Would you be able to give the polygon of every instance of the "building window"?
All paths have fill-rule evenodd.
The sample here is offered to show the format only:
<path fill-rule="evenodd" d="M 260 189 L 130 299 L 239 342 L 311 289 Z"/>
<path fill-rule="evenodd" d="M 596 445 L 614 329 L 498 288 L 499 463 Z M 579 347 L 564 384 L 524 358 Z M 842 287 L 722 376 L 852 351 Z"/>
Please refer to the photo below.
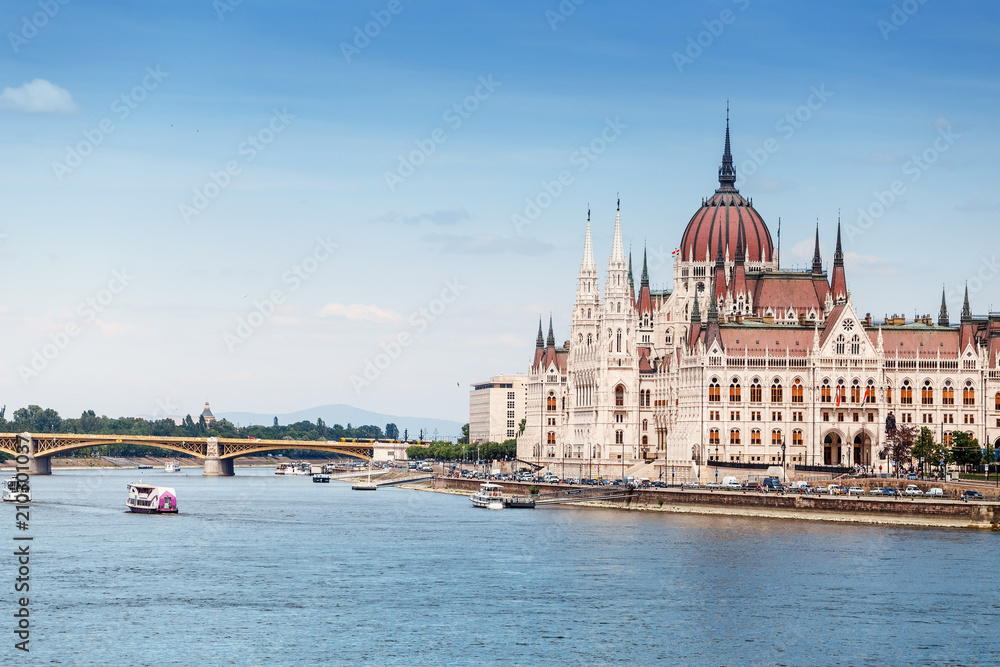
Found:
<path fill-rule="evenodd" d="M 841 334 L 835 341 L 835 350 L 836 354 L 843 355 L 845 352 L 845 337 Z"/>
<path fill-rule="evenodd" d="M 648 424 L 648 420 L 644 419 L 642 422 L 642 429 L 643 431 L 647 431 Z"/>
<path fill-rule="evenodd" d="M 772 421 L 782 421 L 782 412 L 778 411 L 772 411 Z"/>
<path fill-rule="evenodd" d="M 887 385 L 886 390 L 886 403 L 891 405 L 892 401 L 892 389 L 891 385 Z"/>
<path fill-rule="evenodd" d="M 771 436 L 771 444 L 775 446 L 780 446 L 782 438 L 781 435 L 781 431 L 777 429 L 773 429 Z"/>
<path fill-rule="evenodd" d="M 803 438 L 801 430 L 797 429 L 793 431 L 792 438 L 792 442 L 793 446 L 799 446 L 803 445 Z"/>
<path fill-rule="evenodd" d="M 648 437 L 644 435 L 643 437 L 642 435 L 641 444 L 644 445 L 648 445 Z"/>
<path fill-rule="evenodd" d="M 829 412 L 823 412 L 822 415 L 822 419 L 824 422 L 828 422 L 829 420 Z"/>
<path fill-rule="evenodd" d="M 554 393 L 550 393 L 547 399 L 547 411 L 556 411 L 557 407 L 557 403 Z"/>
<path fill-rule="evenodd" d="M 860 338 L 856 333 L 851 340 L 850 350 L 852 355 L 860 355 Z"/>
<path fill-rule="evenodd" d="M 967 414 L 965 415 L 964 416 L 964 423 L 967 424 L 974 424 L 974 415 L 972 414 Z"/>
<path fill-rule="evenodd" d="M 616 339 L 616 350 L 617 352 L 621 352 L 621 331 L 620 328 L 617 332 Z M 620 305 L 619 307 L 619 313 L 620 311 Z"/>
<path fill-rule="evenodd" d="M 963 390 L 963 405 L 967 406 L 971 406 L 975 405 L 975 390 L 972 386 L 971 381 L 966 381 L 965 386 Z"/>
<path fill-rule="evenodd" d="M 625 390 L 622 385 L 618 385 L 615 389 L 615 403 L 616 407 L 624 407 L 624 394 Z"/>
<path fill-rule="evenodd" d="M 754 428 L 751 432 L 751 445 L 760 445 L 761 441 L 760 430 Z"/>
<path fill-rule="evenodd" d="M 730 402 L 741 402 L 741 386 L 738 380 L 734 378 L 730 386 Z M 1000 394 L 998 394 L 998 405 L 1000 405 Z"/>
<path fill-rule="evenodd" d="M 547 437 L 547 444 L 553 446 L 555 445 L 555 433 L 553 432 L 548 432 Z"/>
<path fill-rule="evenodd" d="M 855 422 L 859 422 L 860 415 L 858 413 L 854 413 L 853 416 L 853 421 Z"/>
<path fill-rule="evenodd" d="M 832 402 L 831 386 L 828 379 L 824 379 L 821 389 L 821 402 L 826 403 Z"/>
<path fill-rule="evenodd" d="M 868 420 L 868 422 L 874 422 L 875 420 L 875 413 L 871 413 L 871 412 L 867 414 Z"/>
<path fill-rule="evenodd" d="M 772 382 L 771 393 L 771 403 L 781 403 L 783 400 L 783 390 L 782 386 L 777 378 Z"/>
<path fill-rule="evenodd" d="M 946 432 L 944 433 L 943 444 L 946 446 L 950 446 L 952 442 L 952 433 L 950 432 Z"/>
<path fill-rule="evenodd" d="M 843 422 L 844 420 L 844 413 L 842 412 L 838 412 L 837 415 L 837 421 L 839 422 Z"/>
<path fill-rule="evenodd" d="M 954 405 L 954 389 L 950 380 L 945 382 L 945 386 L 942 390 L 942 405 Z"/>
<path fill-rule="evenodd" d="M 719 429 L 710 429 L 709 434 L 709 445 L 718 445 L 720 441 L 719 438 Z"/>
<path fill-rule="evenodd" d="M 750 420 L 753 421 L 762 421 L 761 417 L 761 413 L 758 411 L 751 411 L 751 416 Z"/>
<path fill-rule="evenodd" d="M 933 405 L 933 390 L 931 384 L 929 380 L 925 380 L 925 381 L 921 390 L 921 405 Z"/>
<path fill-rule="evenodd" d="M 852 403 L 861 403 L 862 399 L 860 385 L 859 381 L 856 379 L 852 382 L 850 397 Z"/>
<path fill-rule="evenodd" d="M 731 421 L 736 421 L 740 420 L 740 411 L 731 411 L 730 416 Z"/>
<path fill-rule="evenodd" d="M 762 388 L 758 379 L 754 379 L 750 388 L 750 402 L 758 403 L 762 402 Z"/>
<path fill-rule="evenodd" d="M 721 400 L 720 393 L 720 386 L 717 379 L 713 378 L 709 387 L 709 402 L 718 402 Z"/>
<path fill-rule="evenodd" d="M 875 389 L 873 380 L 869 379 L 867 383 L 866 392 L 866 398 L 864 402 L 869 403 L 875 403 Z"/>
<path fill-rule="evenodd" d="M 793 384 L 791 391 L 792 401 L 794 403 L 803 403 L 803 386 L 798 378 L 796 379 Z"/>
<path fill-rule="evenodd" d="M 739 429 L 731 429 L 730 434 L 730 444 L 736 445 L 740 445 L 740 433 Z"/>
<path fill-rule="evenodd" d="M 953 414 L 948 413 L 950 414 L 944 414 L 943 417 L 942 422 L 944 423 L 953 424 L 954 422 L 954 418 Z"/>
<path fill-rule="evenodd" d="M 622 430 L 617 430 L 615 433 L 615 443 L 618 444 L 623 444 L 624 442 L 624 434 Z"/>
<path fill-rule="evenodd" d="M 1000 392 L 998 392 L 995 396 L 995 410 L 1000 411 Z"/>
<path fill-rule="evenodd" d="M 901 404 L 908 405 L 912 404 L 912 388 L 910 384 L 909 380 L 904 380 L 903 386 L 901 387 L 900 396 L 900 400 Z"/>

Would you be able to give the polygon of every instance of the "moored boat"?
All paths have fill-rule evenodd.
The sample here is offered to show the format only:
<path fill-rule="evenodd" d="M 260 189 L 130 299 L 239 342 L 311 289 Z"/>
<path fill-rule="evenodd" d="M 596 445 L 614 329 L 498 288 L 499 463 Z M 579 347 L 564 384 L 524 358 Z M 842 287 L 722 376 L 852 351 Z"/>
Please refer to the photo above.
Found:
<path fill-rule="evenodd" d="M 313 483 L 329 483 L 331 478 L 327 475 L 314 475 L 312 478 Z"/>
<path fill-rule="evenodd" d="M 169 487 L 162 487 L 143 484 L 140 480 L 138 484 L 128 484 L 128 496 L 125 504 L 132 512 L 143 513 L 178 513 L 176 493 L 174 489 Z"/>
<path fill-rule="evenodd" d="M 31 502 L 31 496 L 30 487 L 27 482 L 18 482 L 17 476 L 10 478 L 4 482 L 2 498 L 3 502 L 21 503 Z"/>
<path fill-rule="evenodd" d="M 275 472 L 276 475 L 290 475 L 294 474 L 294 468 L 292 464 L 285 463 L 281 463 L 277 465 Z"/>
<path fill-rule="evenodd" d="M 475 507 L 485 508 L 489 508 L 492 503 L 500 503 L 501 507 L 503 503 L 502 491 L 502 487 L 497 484 L 487 482 L 482 484 L 479 490 L 469 498 Z"/>
<path fill-rule="evenodd" d="M 164 472 L 180 472 L 180 467 L 178 463 L 173 461 L 165 463 Z"/>

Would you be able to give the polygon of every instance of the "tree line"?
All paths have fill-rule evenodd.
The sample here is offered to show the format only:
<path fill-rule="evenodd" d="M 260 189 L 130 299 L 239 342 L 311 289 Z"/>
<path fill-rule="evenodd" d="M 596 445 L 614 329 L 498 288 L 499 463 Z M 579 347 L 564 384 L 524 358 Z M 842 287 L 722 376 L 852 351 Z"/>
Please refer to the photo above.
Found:
<path fill-rule="evenodd" d="M 948 445 L 936 442 L 932 431 L 927 426 L 919 427 L 900 423 L 893 428 L 887 429 L 886 442 L 883 452 L 889 459 L 898 465 L 908 463 L 913 459 L 922 459 L 931 466 L 940 466 L 940 462 L 965 466 L 974 466 L 997 461 L 997 453 L 989 443 L 984 449 L 976 438 L 963 431 L 956 431 L 951 434 L 951 441 Z"/>
<path fill-rule="evenodd" d="M 154 420 L 133 417 L 112 418 L 103 415 L 99 416 L 92 410 L 84 411 L 79 418 L 62 418 L 55 410 L 34 405 L 15 410 L 10 421 L 5 416 L 5 407 L 0 409 L 0 432 L 64 433 L 104 435 L 137 435 L 167 437 L 211 437 L 244 439 L 251 438 L 297 441 L 336 440 L 343 438 L 386 438 L 382 428 L 372 425 L 357 426 L 336 424 L 329 426 L 319 417 L 316 422 L 302 421 L 287 425 L 279 425 L 276 416 L 271 426 L 256 425 L 239 427 L 224 419 L 208 422 L 201 416 L 195 421 L 189 413 L 178 425 L 171 417 Z M 72 456 L 185 456 L 172 450 L 127 443 L 77 449 Z M 279 451 L 293 458 L 315 457 L 338 458 L 338 454 L 291 448 Z M 386 433 L 398 434 L 396 424 L 386 424 Z"/>
<path fill-rule="evenodd" d="M 510 439 L 501 443 L 491 442 L 472 444 L 466 442 L 453 443 L 446 441 L 431 442 L 428 446 L 413 445 L 406 449 L 408 459 L 430 459 L 442 461 L 510 460 L 516 457 L 516 440 Z"/>

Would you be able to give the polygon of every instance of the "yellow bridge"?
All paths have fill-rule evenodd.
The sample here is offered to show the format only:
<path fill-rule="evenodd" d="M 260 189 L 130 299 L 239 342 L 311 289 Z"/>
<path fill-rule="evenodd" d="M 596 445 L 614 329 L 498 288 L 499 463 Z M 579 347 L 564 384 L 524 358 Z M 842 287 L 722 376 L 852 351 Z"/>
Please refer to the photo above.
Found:
<path fill-rule="evenodd" d="M 233 462 L 236 457 L 262 452 L 290 449 L 312 450 L 336 453 L 367 460 L 373 459 L 375 440 L 314 441 L 217 438 L 71 434 L 0 433 L 0 451 L 16 456 L 18 466 L 27 465 L 28 475 L 51 475 L 51 456 L 84 448 L 107 445 L 130 444 L 149 446 L 172 450 L 204 459 L 204 476 L 232 476 L 234 472 Z"/>

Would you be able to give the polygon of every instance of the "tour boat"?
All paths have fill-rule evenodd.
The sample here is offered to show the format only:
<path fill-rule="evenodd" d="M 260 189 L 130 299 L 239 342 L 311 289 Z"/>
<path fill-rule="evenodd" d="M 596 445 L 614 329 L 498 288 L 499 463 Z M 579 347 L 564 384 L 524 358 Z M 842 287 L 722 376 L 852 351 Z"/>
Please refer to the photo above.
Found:
<path fill-rule="evenodd" d="M 172 461 L 166 463 L 164 468 L 165 472 L 180 472 L 180 467 L 178 463 Z"/>
<path fill-rule="evenodd" d="M 311 474 L 311 467 L 309 463 L 300 462 L 293 467 L 293 475 L 307 476 Z"/>
<path fill-rule="evenodd" d="M 329 483 L 331 478 L 327 475 L 314 475 L 312 478 L 313 483 Z"/>
<path fill-rule="evenodd" d="M 294 468 L 292 464 L 285 463 L 281 463 L 277 465 L 275 472 L 276 475 L 294 475 Z"/>
<path fill-rule="evenodd" d="M 475 507 L 485 508 L 489 508 L 492 503 L 503 503 L 502 492 L 502 487 L 497 484 L 487 482 L 482 484 L 479 490 L 470 497 L 471 501 Z"/>
<path fill-rule="evenodd" d="M 7 502 L 20 503 L 31 502 L 30 486 L 26 483 L 18 483 L 16 476 L 10 478 L 4 482 L 2 501 Z"/>
<path fill-rule="evenodd" d="M 133 512 L 142 513 L 178 513 L 176 494 L 173 488 L 144 485 L 141 481 L 137 484 L 128 484 L 128 496 L 126 502 L 127 507 Z"/>

